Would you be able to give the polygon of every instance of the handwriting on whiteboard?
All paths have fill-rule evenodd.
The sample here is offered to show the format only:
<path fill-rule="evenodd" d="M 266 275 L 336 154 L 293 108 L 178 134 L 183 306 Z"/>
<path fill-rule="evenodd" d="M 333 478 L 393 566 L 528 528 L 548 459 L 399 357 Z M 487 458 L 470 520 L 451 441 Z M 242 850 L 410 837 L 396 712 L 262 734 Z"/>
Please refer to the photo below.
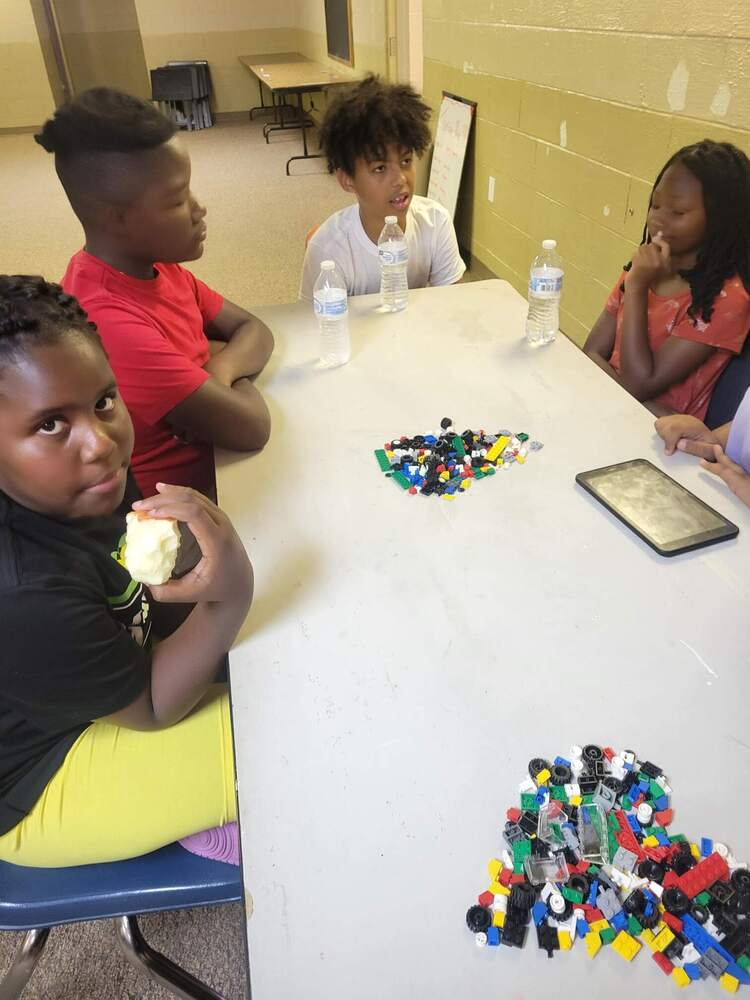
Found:
<path fill-rule="evenodd" d="M 453 217 L 455 212 L 470 129 L 475 106 L 454 99 L 446 95 L 442 100 L 438 121 L 427 195 L 445 206 Z"/>

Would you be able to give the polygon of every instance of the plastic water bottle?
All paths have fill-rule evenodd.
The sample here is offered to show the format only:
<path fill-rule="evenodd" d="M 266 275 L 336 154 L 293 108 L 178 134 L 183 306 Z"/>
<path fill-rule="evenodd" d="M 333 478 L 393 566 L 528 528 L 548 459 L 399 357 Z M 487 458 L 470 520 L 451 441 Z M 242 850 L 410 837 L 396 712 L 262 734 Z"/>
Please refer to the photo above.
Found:
<path fill-rule="evenodd" d="M 321 263 L 321 270 L 313 291 L 314 311 L 318 320 L 320 335 L 320 359 L 322 364 L 327 367 L 341 366 L 349 361 L 351 352 L 348 325 L 348 306 L 346 285 L 333 260 L 326 260 Z"/>
<path fill-rule="evenodd" d="M 385 216 L 385 225 L 378 239 L 378 249 L 381 272 L 381 305 L 384 310 L 391 312 L 401 311 L 408 306 L 408 282 L 407 278 L 408 250 L 405 236 L 398 224 L 396 215 Z"/>
<path fill-rule="evenodd" d="M 556 338 L 559 327 L 559 308 L 564 274 L 562 260 L 556 252 L 556 240 L 547 239 L 542 242 L 542 252 L 533 260 L 530 270 L 528 292 L 528 312 L 525 329 L 527 341 L 532 344 L 543 344 L 551 342 Z"/>

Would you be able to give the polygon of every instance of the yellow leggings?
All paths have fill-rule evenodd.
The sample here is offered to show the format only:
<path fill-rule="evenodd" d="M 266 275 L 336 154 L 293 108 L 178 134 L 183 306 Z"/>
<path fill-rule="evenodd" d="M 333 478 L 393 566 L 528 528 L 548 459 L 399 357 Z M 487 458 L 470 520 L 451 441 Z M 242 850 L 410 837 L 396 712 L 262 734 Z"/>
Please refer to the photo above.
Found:
<path fill-rule="evenodd" d="M 167 729 L 151 732 L 135 731 L 103 722 L 95 722 L 81 734 L 30 813 L 15 827 L 0 838 L 0 860 L 35 867 L 58 867 L 119 860 L 144 854 L 186 836 L 236 819 L 235 777 L 229 700 L 226 685 L 214 685 L 188 716 Z"/>

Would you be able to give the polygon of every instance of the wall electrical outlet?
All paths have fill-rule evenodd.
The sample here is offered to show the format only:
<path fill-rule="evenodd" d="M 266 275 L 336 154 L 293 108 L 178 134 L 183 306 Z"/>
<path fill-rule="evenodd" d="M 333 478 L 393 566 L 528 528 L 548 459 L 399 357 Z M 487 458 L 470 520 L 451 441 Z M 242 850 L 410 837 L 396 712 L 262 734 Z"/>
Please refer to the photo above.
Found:
<path fill-rule="evenodd" d="M 488 179 L 488 190 L 487 197 L 489 202 L 494 202 L 495 190 L 495 177 L 490 175 Z"/>

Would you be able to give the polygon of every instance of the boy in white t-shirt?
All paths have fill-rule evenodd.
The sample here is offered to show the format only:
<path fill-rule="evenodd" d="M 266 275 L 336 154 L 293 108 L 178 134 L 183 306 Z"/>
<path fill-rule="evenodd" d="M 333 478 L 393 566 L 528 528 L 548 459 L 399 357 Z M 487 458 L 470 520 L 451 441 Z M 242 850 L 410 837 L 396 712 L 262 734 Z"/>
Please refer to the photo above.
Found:
<path fill-rule="evenodd" d="M 335 173 L 342 188 L 356 196 L 358 202 L 330 216 L 312 235 L 305 254 L 300 290 L 301 300 L 312 301 L 312 291 L 323 260 L 334 260 L 345 279 L 349 296 L 380 291 L 380 274 L 377 241 L 387 215 L 395 215 L 405 234 L 409 252 L 408 283 L 410 288 L 457 283 L 466 269 L 459 252 L 452 220 L 447 210 L 434 200 L 414 195 L 417 159 L 432 142 L 428 125 L 430 109 L 409 85 L 387 84 L 372 75 L 331 103 L 320 129 L 320 145 L 328 160 L 328 170 Z"/>

